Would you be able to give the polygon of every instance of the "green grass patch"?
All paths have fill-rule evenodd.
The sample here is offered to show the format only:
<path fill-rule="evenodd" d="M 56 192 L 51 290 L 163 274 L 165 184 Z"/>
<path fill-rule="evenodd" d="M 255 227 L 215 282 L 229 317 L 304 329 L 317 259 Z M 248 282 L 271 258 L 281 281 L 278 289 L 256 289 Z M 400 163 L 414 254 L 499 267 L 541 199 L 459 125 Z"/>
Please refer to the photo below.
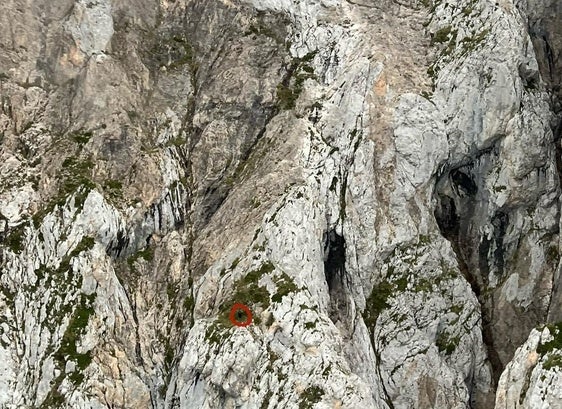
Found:
<path fill-rule="evenodd" d="M 550 353 L 550 354 L 547 358 L 542 365 L 544 369 L 549 370 L 556 367 L 558 368 L 562 368 L 562 355 L 558 353 Z"/>
<path fill-rule="evenodd" d="M 65 364 L 69 360 L 76 362 L 76 371 L 69 376 L 69 379 L 75 384 L 82 382 L 84 378 L 81 372 L 89 366 L 92 360 L 91 350 L 85 353 L 78 353 L 76 344 L 84 334 L 90 318 L 94 314 L 93 303 L 95 299 L 95 294 L 90 295 L 80 294 L 80 301 L 74 310 L 61 341 L 59 348 L 53 355 L 56 364 L 61 371 L 64 371 Z"/>
<path fill-rule="evenodd" d="M 370 329 L 374 328 L 378 317 L 383 310 L 390 307 L 387 301 L 394 291 L 394 285 L 385 279 L 384 281 L 374 286 L 369 297 L 366 299 L 366 307 L 363 313 L 363 317 L 366 325 Z"/>
<path fill-rule="evenodd" d="M 236 281 L 233 286 L 232 295 L 222 305 L 219 311 L 219 315 L 218 319 L 227 327 L 233 326 L 228 318 L 230 310 L 235 303 L 245 304 L 254 312 L 257 307 L 261 308 L 264 310 L 270 306 L 271 301 L 270 294 L 266 287 L 258 284 L 259 280 L 265 275 L 272 272 L 276 269 L 271 262 L 265 262 L 258 268 L 249 272 L 243 277 Z M 254 314 L 254 320 L 259 324 L 257 315 Z"/>
<path fill-rule="evenodd" d="M 473 51 L 478 45 L 482 43 L 490 31 L 489 29 L 486 29 L 475 35 L 464 37 L 460 42 L 462 46 L 465 53 Z"/>
<path fill-rule="evenodd" d="M 463 306 L 461 305 L 453 305 L 450 310 L 452 312 L 458 315 L 460 315 L 463 309 Z"/>
<path fill-rule="evenodd" d="M 123 186 L 121 181 L 113 179 L 109 179 L 104 182 L 103 187 L 104 190 L 109 197 L 116 200 L 119 199 L 123 199 Z"/>
<path fill-rule="evenodd" d="M 449 41 L 449 35 L 451 34 L 452 30 L 452 26 L 447 26 L 438 30 L 434 35 L 431 41 L 431 44 L 439 43 L 443 43 Z"/>
<path fill-rule="evenodd" d="M 423 266 L 418 266 L 418 259 L 423 253 L 427 251 L 427 247 L 431 242 L 430 236 L 420 235 L 417 242 L 413 246 L 403 247 L 397 247 L 386 260 L 387 268 L 386 274 L 382 281 L 374 286 L 370 294 L 366 300 L 366 306 L 363 312 L 363 318 L 368 328 L 370 329 L 374 328 L 379 315 L 386 309 L 390 307 L 388 300 L 395 295 L 405 292 L 413 292 L 417 293 L 426 292 L 431 292 L 435 286 L 440 287 L 444 282 L 458 278 L 458 272 L 455 270 L 443 265 L 436 275 L 434 272 L 431 276 L 427 276 L 420 274 L 418 270 L 423 268 Z M 456 310 L 456 306 L 451 309 Z"/>
<path fill-rule="evenodd" d="M 38 210 L 32 217 L 35 228 L 38 228 L 44 217 L 53 211 L 56 206 L 64 206 L 69 196 L 77 192 L 74 204 L 76 208 L 81 209 L 88 194 L 97 185 L 91 179 L 94 163 L 88 158 L 67 157 L 63 162 L 61 166 L 61 170 L 57 177 L 59 181 L 58 190 L 45 206 Z M 87 137 L 82 135 L 83 139 Z"/>
<path fill-rule="evenodd" d="M 551 341 L 538 345 L 537 350 L 538 354 L 544 355 L 550 352 L 552 352 L 556 349 L 562 351 L 562 322 L 558 322 L 560 323 L 546 325 L 553 337 Z"/>
<path fill-rule="evenodd" d="M 154 255 L 154 249 L 150 247 L 148 247 L 144 249 L 139 251 L 132 255 L 127 258 L 127 264 L 132 272 L 136 272 L 134 265 L 137 260 L 141 259 L 149 262 L 153 261 Z"/>
<path fill-rule="evenodd" d="M 95 239 L 91 237 L 87 236 L 83 236 L 81 240 L 78 244 L 72 251 L 70 254 L 71 258 L 76 256 L 80 254 L 82 252 L 91 250 L 94 247 L 95 243 Z"/>
<path fill-rule="evenodd" d="M 321 401 L 323 394 L 324 396 L 324 391 L 321 387 L 315 386 L 310 386 L 305 390 L 301 396 L 301 399 L 299 403 L 299 409 L 312 409 L 315 404 Z"/>
<path fill-rule="evenodd" d="M 442 331 L 437 337 L 436 341 L 436 345 L 439 351 L 443 352 L 447 355 L 451 355 L 458 346 L 460 341 L 460 337 L 456 336 L 452 336 L 445 331 Z"/>
<path fill-rule="evenodd" d="M 70 134 L 70 138 L 75 142 L 81 145 L 87 144 L 93 135 L 93 131 L 85 131 L 81 130 L 81 131 L 74 132 Z"/>
<path fill-rule="evenodd" d="M 266 288 L 257 284 L 258 279 L 253 276 L 246 276 L 246 277 L 236 282 L 231 304 L 238 303 L 242 303 L 251 306 L 260 306 L 265 310 L 270 304 L 270 295 Z M 230 310 L 231 305 L 227 308 Z"/>
<path fill-rule="evenodd" d="M 187 140 L 185 137 L 175 137 L 177 138 L 170 139 L 166 144 L 166 146 L 169 146 L 180 147 L 186 144 Z"/>
<path fill-rule="evenodd" d="M 69 271 L 71 267 L 70 266 L 70 262 L 74 257 L 78 256 L 81 252 L 91 250 L 95 244 L 95 240 L 92 238 L 87 236 L 83 236 L 81 240 L 76 246 L 67 256 L 63 257 L 59 266 L 56 273 L 61 276 L 65 271 Z"/>
<path fill-rule="evenodd" d="M 282 272 L 280 276 L 274 280 L 276 284 L 277 288 L 277 292 L 272 296 L 271 301 L 277 303 L 281 302 L 283 297 L 291 293 L 299 291 L 299 289 L 295 283 L 293 279 L 284 272 Z"/>
<path fill-rule="evenodd" d="M 225 325 L 225 323 L 220 321 L 215 321 L 207 327 L 205 334 L 205 339 L 209 344 L 214 345 L 219 345 L 223 344 L 228 337 L 228 329 L 232 325 Z"/>
<path fill-rule="evenodd" d="M 283 110 L 289 110 L 294 108 L 299 97 L 303 90 L 305 80 L 310 79 L 316 79 L 316 75 L 314 73 L 314 68 L 308 63 L 314 59 L 316 52 L 311 52 L 301 58 L 294 59 L 288 71 L 288 76 L 277 87 L 277 98 L 279 107 Z"/>

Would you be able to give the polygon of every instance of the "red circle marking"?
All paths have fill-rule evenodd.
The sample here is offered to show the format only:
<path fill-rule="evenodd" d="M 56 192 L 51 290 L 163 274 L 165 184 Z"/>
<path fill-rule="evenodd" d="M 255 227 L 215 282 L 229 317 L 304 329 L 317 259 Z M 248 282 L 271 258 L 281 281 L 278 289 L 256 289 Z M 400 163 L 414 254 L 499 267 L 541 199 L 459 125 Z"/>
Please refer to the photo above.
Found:
<path fill-rule="evenodd" d="M 238 303 L 235 303 L 232 308 L 230 312 L 229 318 L 233 325 L 241 327 L 245 327 L 251 324 L 252 320 L 252 315 L 250 310 L 246 305 Z M 236 320 L 236 312 L 238 311 L 241 310 L 245 312 L 246 316 L 247 317 L 245 322 L 240 322 Z"/>

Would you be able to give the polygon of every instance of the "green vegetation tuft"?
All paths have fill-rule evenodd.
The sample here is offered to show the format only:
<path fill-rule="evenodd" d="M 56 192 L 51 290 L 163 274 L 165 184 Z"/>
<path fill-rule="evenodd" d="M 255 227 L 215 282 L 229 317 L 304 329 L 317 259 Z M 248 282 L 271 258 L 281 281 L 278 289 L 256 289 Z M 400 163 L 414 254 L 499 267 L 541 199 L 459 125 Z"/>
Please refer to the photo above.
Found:
<path fill-rule="evenodd" d="M 257 198 L 255 197 L 251 199 L 250 203 L 251 207 L 255 209 L 260 207 L 261 205 L 261 201 Z"/>
<path fill-rule="evenodd" d="M 462 9 L 462 11 L 463 15 L 467 17 L 473 12 L 473 8 L 471 6 L 467 6 Z"/>
<path fill-rule="evenodd" d="M 452 31 L 452 26 L 447 26 L 438 30 L 434 35 L 431 41 L 431 44 L 447 42 Z"/>
<path fill-rule="evenodd" d="M 299 59 L 299 58 L 293 60 L 292 64 L 288 71 L 288 76 L 284 79 L 282 83 L 277 86 L 277 97 L 279 106 L 283 110 L 289 110 L 294 108 L 299 97 L 302 92 L 305 79 L 316 79 L 313 67 L 308 64 L 307 63 L 313 60 L 313 59 L 317 52 L 312 52 Z"/>
<path fill-rule="evenodd" d="M 271 262 L 265 262 L 258 268 L 249 272 L 243 277 L 236 281 L 233 286 L 232 296 L 226 301 L 222 305 L 219 312 L 218 320 L 228 327 L 232 326 L 228 317 L 231 307 L 236 303 L 241 303 L 249 306 L 252 311 L 256 307 L 260 307 L 265 310 L 270 306 L 271 301 L 270 294 L 266 287 L 258 285 L 259 280 L 265 275 L 272 272 L 276 269 Z M 254 314 L 254 319 L 258 325 L 258 317 Z"/>
<path fill-rule="evenodd" d="M 267 409 L 271 400 L 273 393 L 272 391 L 268 391 L 265 395 L 262 402 L 260 406 L 260 409 Z"/>
<path fill-rule="evenodd" d="M 75 347 L 75 343 L 86 327 L 90 316 L 95 312 L 91 306 L 92 303 L 95 298 L 95 295 L 88 296 L 81 294 L 80 302 L 77 306 L 64 334 L 59 351 L 55 355 L 55 357 L 60 357 L 62 352 L 62 354 L 71 356 L 74 354 L 64 354 L 67 351 L 74 351 Z"/>
<path fill-rule="evenodd" d="M 556 349 L 562 351 L 562 322 L 558 322 L 560 323 L 546 325 L 553 337 L 551 341 L 541 344 L 537 348 L 537 352 L 542 355 L 544 355 L 547 353 L 552 352 Z"/>
<path fill-rule="evenodd" d="M 77 353 L 76 344 L 84 334 L 90 318 L 94 314 L 93 303 L 95 299 L 95 294 L 89 295 L 81 294 L 80 301 L 76 307 L 72 315 L 61 341 L 59 349 L 54 353 L 53 357 L 58 368 L 63 371 L 67 361 L 72 359 L 76 364 L 76 371 L 69 375 L 69 380 L 76 385 L 82 382 L 84 377 L 81 372 L 89 366 L 92 360 L 91 350 L 85 353 Z"/>
<path fill-rule="evenodd" d="M 464 38 L 461 40 L 461 44 L 465 53 L 473 51 L 480 43 L 482 43 L 490 31 L 489 29 L 486 29 L 473 36 L 468 36 Z"/>
<path fill-rule="evenodd" d="M 137 260 L 142 259 L 148 262 L 152 261 L 154 257 L 154 249 L 150 247 L 145 248 L 147 249 L 141 250 L 132 255 L 127 258 L 127 263 L 129 267 L 129 268 L 132 272 L 136 272 L 134 265 L 134 264 Z"/>
<path fill-rule="evenodd" d="M 277 97 L 280 107 L 284 110 L 288 110 L 294 108 L 297 100 L 302 90 L 290 87 L 290 86 L 282 84 L 277 85 Z"/>
<path fill-rule="evenodd" d="M 264 310 L 270 305 L 270 294 L 264 286 L 259 286 L 257 283 L 261 277 L 265 274 L 263 268 L 249 272 L 246 276 L 235 283 L 234 291 L 231 304 L 236 303 L 243 303 L 247 305 L 261 306 Z"/>
<path fill-rule="evenodd" d="M 374 286 L 370 294 L 366 300 L 366 306 L 363 312 L 363 318 L 368 328 L 370 329 L 374 328 L 377 320 L 382 311 L 390 307 L 388 301 L 393 295 L 402 293 L 406 291 L 413 292 L 431 292 L 435 286 L 440 287 L 443 282 L 456 279 L 459 273 L 454 269 L 443 265 L 438 274 L 433 274 L 429 277 L 415 273 L 418 268 L 417 261 L 422 254 L 427 251 L 427 247 L 431 242 L 431 236 L 420 235 L 417 242 L 412 246 L 396 248 L 390 256 L 386 259 L 387 266 L 387 271 L 385 276 L 382 281 Z M 456 311 L 458 307 L 453 306 L 451 310 Z"/>
<path fill-rule="evenodd" d="M 4 244 L 11 250 L 15 253 L 19 253 L 23 250 L 25 241 L 25 229 L 26 225 L 22 224 L 13 229 L 5 239 Z"/>
<path fill-rule="evenodd" d="M 104 182 L 103 187 L 105 192 L 110 199 L 117 200 L 123 200 L 123 186 L 121 181 L 113 179 L 109 179 Z"/>
<path fill-rule="evenodd" d="M 72 258 L 78 255 L 82 252 L 91 250 L 94 247 L 95 243 L 95 239 L 91 237 L 87 236 L 83 236 L 81 240 L 78 244 L 72 251 L 69 256 Z"/>
<path fill-rule="evenodd" d="M 239 259 L 238 257 L 234 259 L 230 267 L 231 270 L 234 270 L 236 268 L 240 261 L 240 257 Z"/>
<path fill-rule="evenodd" d="M 178 36 L 174 36 L 170 44 L 177 54 L 172 62 L 168 67 L 168 69 L 172 70 L 180 68 L 185 65 L 189 66 L 190 73 L 195 76 L 199 68 L 197 63 L 195 59 L 195 55 L 193 47 L 185 38 Z"/>
<path fill-rule="evenodd" d="M 81 207 L 89 191 L 95 188 L 95 184 L 90 178 L 91 173 L 94 166 L 93 162 L 89 159 L 83 159 L 79 160 L 73 157 L 69 157 L 64 160 L 62 164 L 62 171 L 60 175 L 62 180 L 57 196 L 54 200 L 54 205 L 64 205 L 68 196 L 79 190 L 79 188 L 83 187 L 80 195 L 77 195 L 76 199 L 75 206 L 79 208 Z"/>
<path fill-rule="evenodd" d="M 111 190 L 121 190 L 122 188 L 122 184 L 119 180 L 109 179 L 104 183 L 104 187 Z"/>
<path fill-rule="evenodd" d="M 439 351 L 443 352 L 447 355 L 451 355 L 458 346 L 460 341 L 460 337 L 456 336 L 453 337 L 445 331 L 442 331 L 438 336 L 436 340 L 436 345 Z"/>
<path fill-rule="evenodd" d="M 184 311 L 187 311 L 192 312 L 194 308 L 195 304 L 195 302 L 194 297 L 190 294 L 184 298 L 183 307 Z"/>
<path fill-rule="evenodd" d="M 73 141 L 81 145 L 87 144 L 93 135 L 93 131 L 76 131 L 78 132 L 71 133 L 70 136 Z"/>
<path fill-rule="evenodd" d="M 419 242 L 417 242 L 421 245 L 427 245 L 431 243 L 431 240 L 430 236 L 426 235 L 419 235 L 418 238 Z"/>
<path fill-rule="evenodd" d="M 547 356 L 542 365 L 544 369 L 549 370 L 553 368 L 562 368 L 562 322 L 557 322 L 559 323 L 546 325 L 550 333 L 553 337 L 553 339 L 545 343 L 539 344 L 537 347 L 537 351 L 542 357 Z"/>
<path fill-rule="evenodd" d="M 70 263 L 71 259 L 75 257 L 81 253 L 81 252 L 91 250 L 96 242 L 92 237 L 84 236 L 81 240 L 71 252 L 61 260 L 61 262 L 57 270 L 57 274 L 60 275 L 66 271 L 70 271 Z"/>
<path fill-rule="evenodd" d="M 549 370 L 556 367 L 558 368 L 562 368 L 562 355 L 559 353 L 550 353 L 550 354 L 547 358 L 542 365 L 544 369 Z"/>
<path fill-rule="evenodd" d="M 323 389 L 317 386 L 311 386 L 305 390 L 301 396 L 301 400 L 299 403 L 299 409 L 312 409 L 315 404 L 321 401 L 322 397 L 324 393 Z"/>
<path fill-rule="evenodd" d="M 463 306 L 461 305 L 453 305 L 451 308 L 451 312 L 456 313 L 454 314 L 460 315 L 463 309 Z"/>
<path fill-rule="evenodd" d="M 90 140 L 93 135 L 92 131 L 81 130 L 76 132 L 68 134 L 69 139 L 79 145 L 73 147 L 74 154 L 65 158 L 61 165 L 61 169 L 57 176 L 58 183 L 57 190 L 53 197 L 40 209 L 33 215 L 32 219 L 35 227 L 38 228 L 41 222 L 46 215 L 50 213 L 58 206 L 64 206 L 69 196 L 76 193 L 74 204 L 76 208 L 81 209 L 88 193 L 97 186 L 91 179 L 94 167 L 94 163 L 90 158 L 79 155 L 85 145 Z M 60 137 L 56 143 L 67 142 L 64 138 Z"/>
<path fill-rule="evenodd" d="M 172 147 L 170 146 L 179 147 L 183 146 L 187 143 L 187 139 L 184 137 L 180 136 L 169 140 L 166 144 L 166 146 Z"/>
<path fill-rule="evenodd" d="M 283 271 L 279 278 L 276 278 L 275 281 L 277 288 L 276 294 L 272 296 L 271 301 L 277 303 L 281 302 L 283 297 L 291 293 L 299 291 L 299 289 L 295 283 L 293 279 L 284 272 Z"/>
<path fill-rule="evenodd" d="M 374 286 L 370 295 L 366 301 L 366 307 L 363 313 L 363 318 L 368 328 L 374 328 L 378 317 L 382 311 L 390 306 L 387 302 L 388 299 L 394 291 L 394 286 L 388 281 L 385 280 Z"/>
<path fill-rule="evenodd" d="M 227 327 L 224 323 L 219 321 L 215 321 L 207 327 L 205 334 L 205 339 L 209 344 L 216 345 L 221 345 L 228 336 Z"/>

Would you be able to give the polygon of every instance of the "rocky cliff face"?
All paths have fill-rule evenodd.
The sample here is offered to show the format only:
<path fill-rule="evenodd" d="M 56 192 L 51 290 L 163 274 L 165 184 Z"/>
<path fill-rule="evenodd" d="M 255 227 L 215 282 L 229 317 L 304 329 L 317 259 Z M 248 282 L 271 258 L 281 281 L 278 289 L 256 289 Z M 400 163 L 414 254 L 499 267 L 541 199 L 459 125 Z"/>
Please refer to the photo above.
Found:
<path fill-rule="evenodd" d="M 31 2 L 7 0 L 0 18 L 0 289 L 0 406 L 7 408 L 496 408 L 562 408 L 562 282 L 560 266 L 560 178 L 562 174 L 562 8 L 557 0 L 383 0 L 56 0 Z M 228 313 L 236 302 L 249 306 L 254 320 L 249 327 L 232 326 Z"/>

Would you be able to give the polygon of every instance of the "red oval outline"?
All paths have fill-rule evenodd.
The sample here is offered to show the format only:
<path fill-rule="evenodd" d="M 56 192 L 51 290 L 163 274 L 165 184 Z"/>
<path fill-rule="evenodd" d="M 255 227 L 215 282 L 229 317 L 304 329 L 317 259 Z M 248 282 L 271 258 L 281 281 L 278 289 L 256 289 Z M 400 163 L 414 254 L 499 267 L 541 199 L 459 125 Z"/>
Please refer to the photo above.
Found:
<path fill-rule="evenodd" d="M 250 310 L 246 305 L 239 303 L 235 303 L 232 308 L 230 312 L 229 317 L 230 320 L 233 325 L 241 327 L 245 327 L 251 324 L 252 322 L 252 315 Z M 237 321 L 235 315 L 238 310 L 243 310 L 246 314 L 247 318 L 245 322 L 241 322 Z"/>

